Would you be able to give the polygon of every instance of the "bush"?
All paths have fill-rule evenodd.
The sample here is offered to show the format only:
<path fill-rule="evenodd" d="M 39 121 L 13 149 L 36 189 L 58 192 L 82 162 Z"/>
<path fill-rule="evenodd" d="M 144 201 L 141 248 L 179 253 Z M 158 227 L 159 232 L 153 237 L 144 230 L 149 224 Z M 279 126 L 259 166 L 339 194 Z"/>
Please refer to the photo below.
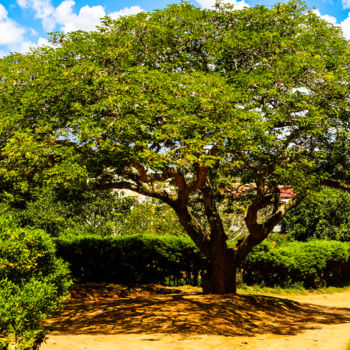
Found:
<path fill-rule="evenodd" d="M 114 237 L 86 236 L 76 236 L 56 238 L 57 254 L 69 263 L 72 275 L 77 282 L 110 282 L 130 284 L 143 283 L 159 283 L 176 285 L 185 283 L 198 285 L 198 277 L 202 272 L 205 265 L 205 261 L 192 241 L 186 236 L 126 235 Z"/>
<path fill-rule="evenodd" d="M 13 348 L 17 350 L 36 349 L 43 340 L 46 332 L 41 322 L 54 311 L 67 293 L 70 281 L 66 264 L 56 257 L 54 244 L 49 236 L 43 230 L 17 228 L 10 219 L 0 216 L 0 345 L 2 349 Z"/>
<path fill-rule="evenodd" d="M 273 248 L 270 242 L 264 242 L 256 247 L 252 253 L 248 255 L 244 263 L 243 270 L 243 282 L 249 284 L 263 284 L 269 286 L 277 286 L 288 287 L 294 284 L 300 284 L 307 288 L 317 288 L 332 285 L 344 285 L 350 281 L 350 244 L 336 241 L 310 241 L 308 242 L 292 242 Z"/>
<path fill-rule="evenodd" d="M 152 283 L 157 283 L 174 285 L 187 284 L 197 285 L 207 267 L 206 260 L 199 252 L 189 237 L 183 236 L 134 235 L 127 236 L 110 237 L 90 236 L 76 236 L 56 238 L 57 254 L 69 263 L 74 278 L 78 283 L 97 282 L 109 282 L 129 284 Z M 275 286 L 288 287 L 298 284 L 308 288 L 316 288 L 328 285 L 342 285 L 350 281 L 350 243 L 331 241 L 289 242 L 274 246 L 274 242 L 266 241 L 256 247 L 253 252 L 248 255 L 242 267 L 243 271 L 243 282 L 249 284 L 264 284 L 268 286 Z"/>

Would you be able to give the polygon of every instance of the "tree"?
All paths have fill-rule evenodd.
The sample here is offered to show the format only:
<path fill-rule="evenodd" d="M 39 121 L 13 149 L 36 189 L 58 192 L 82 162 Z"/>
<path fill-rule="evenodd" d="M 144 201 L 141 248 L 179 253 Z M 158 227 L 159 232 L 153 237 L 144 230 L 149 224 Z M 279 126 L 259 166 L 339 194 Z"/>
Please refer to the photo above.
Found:
<path fill-rule="evenodd" d="M 48 233 L 53 237 L 61 235 L 80 234 L 94 234 L 106 236 L 122 234 L 125 229 L 124 221 L 129 215 L 137 201 L 129 197 L 124 198 L 117 194 L 109 191 L 87 191 L 76 188 L 44 187 L 34 194 L 32 189 L 32 198 L 18 207 L 18 203 L 7 202 L 3 200 L 0 206 L 1 212 L 10 215 L 19 227 L 34 227 L 43 230 Z"/>
<path fill-rule="evenodd" d="M 311 239 L 324 239 L 344 241 L 350 241 L 350 194 L 348 193 L 333 189 L 325 188 L 318 192 L 313 193 L 307 198 L 296 208 L 289 212 L 284 219 L 282 223 L 283 231 L 288 233 L 288 238 L 304 241 Z"/>
<path fill-rule="evenodd" d="M 236 292 L 235 271 L 253 247 L 263 241 L 290 209 L 295 207 L 314 189 L 323 185 L 338 187 L 349 191 L 349 81 L 350 47 L 338 28 L 326 23 L 300 2 L 294 0 L 286 4 L 277 4 L 271 9 L 261 6 L 235 11 L 226 6 L 213 10 L 201 10 L 187 3 L 172 5 L 163 10 L 121 18 L 115 21 L 105 17 L 101 27 L 92 32 L 77 31 L 65 35 L 53 34 L 54 47 L 37 48 L 28 54 L 13 54 L 2 59 L 0 71 L 1 159 L 3 181 L 41 176 L 50 181 L 101 189 L 129 189 L 160 200 L 169 205 L 176 213 L 182 226 L 208 260 L 210 269 L 203 283 L 204 291 L 216 293 Z M 233 248 L 229 248 L 219 209 L 225 190 L 236 182 L 255 184 L 255 192 L 248 205 L 245 220 L 249 234 Z M 279 201 L 279 185 L 292 187 L 295 195 L 284 204 Z M 259 212 L 269 208 L 270 214 L 259 220 Z"/>

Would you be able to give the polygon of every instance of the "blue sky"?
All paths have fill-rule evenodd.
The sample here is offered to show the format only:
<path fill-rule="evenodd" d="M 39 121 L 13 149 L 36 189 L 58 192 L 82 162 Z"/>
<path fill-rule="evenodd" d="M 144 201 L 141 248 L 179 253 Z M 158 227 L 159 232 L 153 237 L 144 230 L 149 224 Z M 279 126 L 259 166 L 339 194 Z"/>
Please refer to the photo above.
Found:
<path fill-rule="evenodd" d="M 117 1 L 107 0 L 103 1 L 95 0 L 0 0 L 0 56 L 5 55 L 12 51 L 25 52 L 31 47 L 47 43 L 47 32 L 54 31 L 68 32 L 76 29 L 91 30 L 99 23 L 99 19 L 105 15 L 109 15 L 114 18 L 123 15 L 134 14 L 141 11 L 150 11 L 154 9 L 165 7 L 168 3 L 172 3 L 176 1 L 162 0 L 121 0 Z M 315 8 L 317 14 L 332 23 L 341 26 L 346 37 L 350 40 L 350 0 L 306 0 L 308 5 Z M 278 1 L 271 0 L 226 0 L 239 9 L 245 6 L 263 5 L 270 6 Z M 209 8 L 214 4 L 216 0 L 193 0 L 194 4 L 200 7 Z"/>

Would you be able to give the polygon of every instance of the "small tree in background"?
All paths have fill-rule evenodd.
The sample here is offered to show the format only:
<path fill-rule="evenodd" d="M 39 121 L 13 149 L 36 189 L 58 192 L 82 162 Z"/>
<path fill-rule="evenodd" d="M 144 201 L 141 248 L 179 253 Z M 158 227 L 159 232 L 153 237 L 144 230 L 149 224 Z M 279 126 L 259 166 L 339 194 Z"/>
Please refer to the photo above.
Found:
<path fill-rule="evenodd" d="M 320 239 L 346 241 L 350 241 L 350 194 L 342 191 L 326 188 L 319 192 L 314 193 L 307 198 L 296 208 L 289 212 L 286 216 L 282 224 L 283 232 L 287 232 L 289 238 L 301 241 L 305 241 L 311 239 Z"/>
<path fill-rule="evenodd" d="M 170 207 L 160 201 L 152 201 L 141 203 L 135 203 L 132 208 L 127 214 L 123 216 L 123 221 L 119 223 L 119 233 L 123 235 L 126 234 L 150 234 L 173 235 L 183 235 L 185 233 L 176 215 Z"/>
<path fill-rule="evenodd" d="M 184 229 L 208 260 L 210 268 L 203 284 L 205 292 L 221 293 L 236 292 L 235 271 L 253 247 L 264 240 L 290 209 L 294 208 L 315 188 L 325 185 L 349 190 L 350 148 L 349 135 L 350 47 L 339 29 L 322 20 L 301 2 L 294 0 L 286 4 L 278 4 L 270 9 L 260 6 L 237 11 L 224 7 L 217 10 L 202 10 L 185 3 L 170 6 L 166 9 L 113 20 L 105 18 L 101 27 L 92 32 L 79 31 L 52 37 L 57 46 L 34 49 L 30 54 L 14 54 L 2 59 L 0 71 L 1 175 L 4 183 L 20 178 L 24 189 L 28 180 L 42 176 L 49 181 L 98 189 L 128 189 L 160 200 L 172 207 Z M 229 248 L 220 210 L 223 190 L 236 181 L 255 184 L 255 192 L 248 204 L 244 221 L 249 233 L 235 248 Z M 286 202 L 280 203 L 278 185 L 293 187 L 295 195 Z M 259 213 L 268 208 L 270 213 L 262 219 Z"/>
<path fill-rule="evenodd" d="M 2 212 L 11 215 L 15 223 L 20 227 L 34 227 L 43 230 L 48 233 L 53 237 L 68 234 L 96 234 L 105 236 L 122 234 L 124 229 L 124 222 L 126 217 L 137 202 L 130 198 L 122 198 L 116 193 L 112 193 L 109 191 L 87 191 L 71 188 L 69 189 L 51 186 L 41 188 L 31 199 L 21 203 L 20 207 L 14 203 L 2 201 L 0 208 Z"/>

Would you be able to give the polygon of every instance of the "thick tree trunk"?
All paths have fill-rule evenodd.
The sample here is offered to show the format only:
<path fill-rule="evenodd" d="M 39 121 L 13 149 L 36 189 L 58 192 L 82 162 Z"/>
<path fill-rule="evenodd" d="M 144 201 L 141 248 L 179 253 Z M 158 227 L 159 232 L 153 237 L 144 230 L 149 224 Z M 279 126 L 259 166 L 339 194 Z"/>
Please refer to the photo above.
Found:
<path fill-rule="evenodd" d="M 231 293 L 236 293 L 236 275 L 237 263 L 236 252 L 233 248 L 228 248 L 227 243 L 228 238 L 225 232 L 222 220 L 216 206 L 215 199 L 215 193 L 208 178 L 206 184 L 201 189 L 203 197 L 204 213 L 210 228 L 210 235 L 202 226 L 191 212 L 190 208 L 187 206 L 188 202 L 187 196 L 179 197 L 176 203 L 174 203 L 173 207 L 179 218 L 181 224 L 197 246 L 201 252 L 208 260 L 208 270 L 203 278 L 202 285 L 204 293 L 220 294 Z"/>
<path fill-rule="evenodd" d="M 226 254 L 222 251 L 221 253 L 215 254 L 212 257 L 209 261 L 209 266 L 207 274 L 204 277 L 202 283 L 204 293 L 222 294 L 231 293 L 236 293 L 236 270 L 237 268 L 233 258 L 227 249 Z"/>

